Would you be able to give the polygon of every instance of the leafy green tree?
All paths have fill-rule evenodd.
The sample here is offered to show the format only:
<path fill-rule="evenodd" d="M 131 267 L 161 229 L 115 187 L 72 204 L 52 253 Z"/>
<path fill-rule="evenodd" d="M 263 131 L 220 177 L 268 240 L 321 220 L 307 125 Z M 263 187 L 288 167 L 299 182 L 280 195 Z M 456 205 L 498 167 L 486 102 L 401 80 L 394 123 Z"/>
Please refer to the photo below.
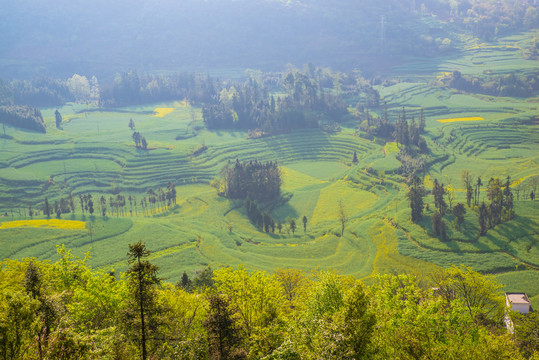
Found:
<path fill-rule="evenodd" d="M 514 312 L 510 314 L 513 321 L 516 340 L 516 344 L 523 355 L 527 358 L 531 358 L 535 355 L 539 354 L 539 312 L 535 311 L 526 314 L 522 314 Z"/>
<path fill-rule="evenodd" d="M 129 304 L 126 310 L 125 321 L 130 328 L 134 338 L 141 348 L 142 354 L 142 360 L 148 359 L 148 333 L 156 334 L 158 329 L 158 321 L 157 316 L 160 310 L 157 300 L 156 292 L 157 288 L 161 281 L 157 275 L 159 268 L 145 260 L 151 253 L 141 241 L 129 246 L 129 250 L 127 254 L 130 266 L 127 271 L 128 278 Z"/>
<path fill-rule="evenodd" d="M 132 118 L 130 118 L 128 126 L 132 131 L 134 130 L 135 126 L 134 122 Z"/>
<path fill-rule="evenodd" d="M 215 284 L 214 278 L 214 273 L 210 266 L 203 269 L 196 270 L 192 280 L 192 287 L 201 291 L 204 289 L 209 289 L 214 288 Z"/>
<path fill-rule="evenodd" d="M 358 160 L 357 153 L 358 152 L 354 151 L 353 156 L 352 163 L 356 164 L 357 162 L 358 164 Z"/>
<path fill-rule="evenodd" d="M 484 325 L 501 326 L 505 313 L 505 302 L 501 290 L 501 286 L 490 276 L 483 275 L 474 271 L 470 267 L 462 266 L 454 266 L 444 271 L 442 275 L 435 278 L 435 280 L 438 290 L 448 304 L 457 299 L 463 304 L 470 318 L 478 325 Z"/>
<path fill-rule="evenodd" d="M 304 229 L 304 233 L 306 233 L 306 229 L 308 220 L 306 216 L 304 215 L 302 219 Z"/>

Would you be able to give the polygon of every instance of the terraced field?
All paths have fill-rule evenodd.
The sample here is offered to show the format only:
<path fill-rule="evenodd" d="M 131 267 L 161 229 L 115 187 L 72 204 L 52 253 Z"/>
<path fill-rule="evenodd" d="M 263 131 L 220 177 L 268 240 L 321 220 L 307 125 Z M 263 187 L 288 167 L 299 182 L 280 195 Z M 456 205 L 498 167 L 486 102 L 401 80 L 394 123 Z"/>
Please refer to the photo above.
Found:
<path fill-rule="evenodd" d="M 479 271 L 495 273 L 508 291 L 528 291 L 535 305 L 539 308 L 539 219 L 536 204 L 522 195 L 539 177 L 539 155 L 538 98 L 518 99 L 466 94 L 433 86 L 416 74 L 410 81 L 379 89 L 393 119 L 405 106 L 408 117 L 418 117 L 421 106 L 427 118 L 427 141 L 431 152 L 427 159 L 430 166 L 424 182 L 429 189 L 434 178 L 455 188 L 455 202 L 465 202 L 465 193 L 459 178 L 464 169 L 488 182 L 489 177 L 511 177 L 513 190 L 521 189 L 521 197 L 515 201 L 516 219 L 490 230 L 487 236 L 480 237 L 475 213 L 469 208 L 462 229 L 457 231 L 453 218 L 448 217 L 449 242 L 442 242 L 432 236 L 429 210 L 420 225 L 411 223 L 405 184 L 399 174 L 398 147 L 394 142 L 383 146 L 355 135 L 354 123 L 342 124 L 342 131 L 334 135 L 311 129 L 258 139 L 248 139 L 245 132 L 203 130 L 200 110 L 180 102 L 107 110 L 72 104 L 59 109 L 65 120 L 61 130 L 55 129 L 54 109 L 43 109 L 48 134 L 38 134 L 7 127 L 7 137 L 0 138 L 0 213 L 8 215 L 0 217 L 0 257 L 56 259 L 56 246 L 63 244 L 79 256 L 90 251 L 92 266 L 119 271 L 126 269 L 125 253 L 129 243 L 143 240 L 152 251 L 152 259 L 161 269 L 161 275 L 172 281 L 179 280 L 184 270 L 190 272 L 208 265 L 214 267 L 244 264 L 247 268 L 271 271 L 277 268 L 295 267 L 308 271 L 318 268 L 330 268 L 370 281 L 374 273 L 410 272 L 428 283 L 431 271 L 453 264 L 466 264 Z M 240 202 L 220 198 L 210 184 L 226 163 L 236 160 L 277 160 L 282 168 L 285 202 L 270 207 L 273 218 L 286 224 L 288 218 L 296 219 L 299 228 L 293 233 L 285 226 L 280 233 L 264 233 L 250 223 Z M 95 198 L 120 193 L 141 199 L 150 188 L 165 187 L 169 181 L 177 185 L 177 206 L 144 215 L 139 205 L 123 216 L 110 215 L 67 214 L 62 218 L 86 222 L 85 229 L 39 228 L 28 226 L 6 227 L 10 220 L 29 220 L 28 205 L 39 209 L 46 196 L 51 202 L 65 196 L 91 193 Z M 485 45 L 468 49 L 461 57 L 435 71 L 448 70 L 452 64 L 464 72 L 478 72 L 471 59 L 489 64 L 501 64 L 499 71 L 504 72 L 517 55 L 514 49 L 485 52 Z M 132 118 L 136 128 L 149 142 L 149 151 L 135 149 L 128 124 Z M 338 202 L 343 203 L 347 219 L 342 237 Z M 480 117 L 485 120 L 442 122 L 436 120 Z M 358 154 L 359 164 L 351 164 L 353 151 Z M 301 220 L 303 215 L 309 218 L 305 232 Z M 201 152 L 195 152 L 202 144 L 208 148 Z M 525 63 L 524 70 L 538 67 Z M 483 187 L 480 199 L 487 198 Z M 430 195 L 426 201 L 433 208 Z M 514 44 L 525 40 L 515 38 Z"/>

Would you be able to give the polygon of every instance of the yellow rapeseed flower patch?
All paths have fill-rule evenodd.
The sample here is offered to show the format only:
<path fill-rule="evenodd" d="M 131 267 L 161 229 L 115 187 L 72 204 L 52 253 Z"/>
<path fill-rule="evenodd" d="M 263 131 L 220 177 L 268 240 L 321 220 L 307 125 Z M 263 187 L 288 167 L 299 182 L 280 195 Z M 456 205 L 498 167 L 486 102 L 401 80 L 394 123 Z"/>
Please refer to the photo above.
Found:
<path fill-rule="evenodd" d="M 169 114 L 174 111 L 174 108 L 157 108 L 153 110 L 155 111 L 153 112 L 157 113 L 153 116 L 158 117 L 163 117 L 168 114 Z"/>
<path fill-rule="evenodd" d="M 480 117 L 465 117 L 463 118 L 441 119 L 436 120 L 441 123 L 461 122 L 466 121 L 478 121 L 485 120 L 484 118 Z"/>
<path fill-rule="evenodd" d="M 70 230 L 84 230 L 86 222 L 80 221 L 70 220 L 54 219 L 40 219 L 36 220 L 20 220 L 14 221 L 4 222 L 0 224 L 0 229 L 6 229 L 22 227 L 47 228 L 51 228 Z"/>
<path fill-rule="evenodd" d="M 395 142 L 388 142 L 384 147 L 384 151 L 385 155 L 388 155 L 392 153 L 398 153 L 400 150 L 397 143 Z"/>

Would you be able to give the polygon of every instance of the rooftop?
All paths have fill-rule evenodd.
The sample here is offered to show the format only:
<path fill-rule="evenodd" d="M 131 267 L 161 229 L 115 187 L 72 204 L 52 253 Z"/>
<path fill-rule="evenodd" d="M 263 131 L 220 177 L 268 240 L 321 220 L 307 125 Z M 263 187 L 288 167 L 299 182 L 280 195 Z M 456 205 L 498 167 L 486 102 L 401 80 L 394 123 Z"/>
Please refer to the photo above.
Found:
<path fill-rule="evenodd" d="M 531 305 L 531 303 L 526 293 L 507 293 L 505 294 L 508 300 L 511 304 L 524 304 Z"/>

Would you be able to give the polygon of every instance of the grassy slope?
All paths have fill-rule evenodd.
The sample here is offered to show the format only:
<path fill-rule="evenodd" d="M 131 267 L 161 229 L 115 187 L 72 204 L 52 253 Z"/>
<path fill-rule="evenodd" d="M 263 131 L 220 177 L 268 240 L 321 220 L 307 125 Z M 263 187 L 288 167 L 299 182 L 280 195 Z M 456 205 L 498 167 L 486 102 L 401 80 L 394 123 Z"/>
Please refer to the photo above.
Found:
<path fill-rule="evenodd" d="M 177 281 L 184 270 L 191 271 L 200 267 L 245 264 L 247 268 L 270 270 L 281 267 L 296 267 L 307 271 L 316 268 L 331 268 L 369 280 L 373 273 L 412 272 L 428 281 L 428 273 L 440 266 L 455 264 L 471 265 L 477 270 L 496 273 L 506 289 L 527 291 L 538 307 L 539 289 L 533 285 L 539 270 L 526 270 L 526 265 L 539 266 L 537 205 L 528 201 L 516 202 L 517 217 L 514 221 L 501 225 L 476 241 L 477 228 L 474 212 L 468 211 L 463 231 L 458 231 L 449 223 L 449 233 L 455 240 L 444 244 L 430 236 L 429 211 L 421 227 L 411 223 L 405 197 L 406 189 L 398 175 L 388 175 L 399 166 L 392 150 L 355 136 L 351 125 L 335 136 L 312 130 L 247 141 L 245 132 L 201 131 L 195 137 L 190 109 L 179 102 L 144 106 L 104 112 L 90 111 L 79 105 L 69 105 L 59 110 L 66 120 L 61 131 L 54 128 L 54 108 L 43 111 L 49 131 L 46 135 L 31 133 L 8 127 L 8 133 L 14 139 L 0 139 L 0 211 L 5 212 L 18 205 L 40 204 L 46 195 L 53 200 L 70 192 L 109 196 L 117 188 L 140 199 L 146 190 L 174 182 L 178 187 L 178 205 L 163 215 L 150 217 L 136 216 L 100 218 L 73 216 L 93 224 L 93 233 L 82 231 L 27 229 L 0 230 L 0 257 L 55 259 L 55 245 L 64 243 L 77 254 L 92 250 L 92 266 L 124 270 L 127 245 L 139 240 L 145 240 L 165 278 Z M 425 108 L 429 145 L 433 152 L 431 160 L 447 157 L 431 166 L 427 180 L 437 178 L 456 187 L 456 201 L 465 201 L 459 178 L 464 168 L 486 180 L 493 176 L 520 178 L 525 186 L 539 171 L 537 124 L 520 122 L 536 113 L 538 99 L 497 99 L 442 90 L 420 82 L 410 82 L 379 89 L 395 114 L 402 105 L 409 109 Z M 284 191 L 294 194 L 291 200 L 273 211 L 275 219 L 297 218 L 297 233 L 264 234 L 252 226 L 237 202 L 219 198 L 207 182 L 217 176 L 223 164 L 238 157 L 242 159 L 278 160 L 283 167 Z M 137 128 L 148 140 L 151 151 L 135 150 L 127 125 L 131 117 Z M 339 199 L 343 201 L 349 219 L 344 236 L 340 237 L 340 225 L 337 213 Z M 492 55 L 485 62 L 493 65 L 497 59 L 503 62 L 501 73 L 510 65 L 503 52 L 488 53 L 474 48 L 469 51 Z M 438 118 L 482 116 L 486 121 L 440 124 Z M 468 52 L 457 60 L 462 71 L 477 72 Z M 159 107 L 173 107 L 175 111 L 162 117 L 154 117 L 152 111 Z M 209 149 L 196 157 L 189 154 L 203 142 Z M 359 155 L 359 165 L 349 164 L 354 150 Z M 304 214 L 309 220 L 305 235 L 300 220 Z M 200 124 L 200 112 L 195 108 L 196 124 Z M 528 69 L 531 63 L 520 61 Z"/>

